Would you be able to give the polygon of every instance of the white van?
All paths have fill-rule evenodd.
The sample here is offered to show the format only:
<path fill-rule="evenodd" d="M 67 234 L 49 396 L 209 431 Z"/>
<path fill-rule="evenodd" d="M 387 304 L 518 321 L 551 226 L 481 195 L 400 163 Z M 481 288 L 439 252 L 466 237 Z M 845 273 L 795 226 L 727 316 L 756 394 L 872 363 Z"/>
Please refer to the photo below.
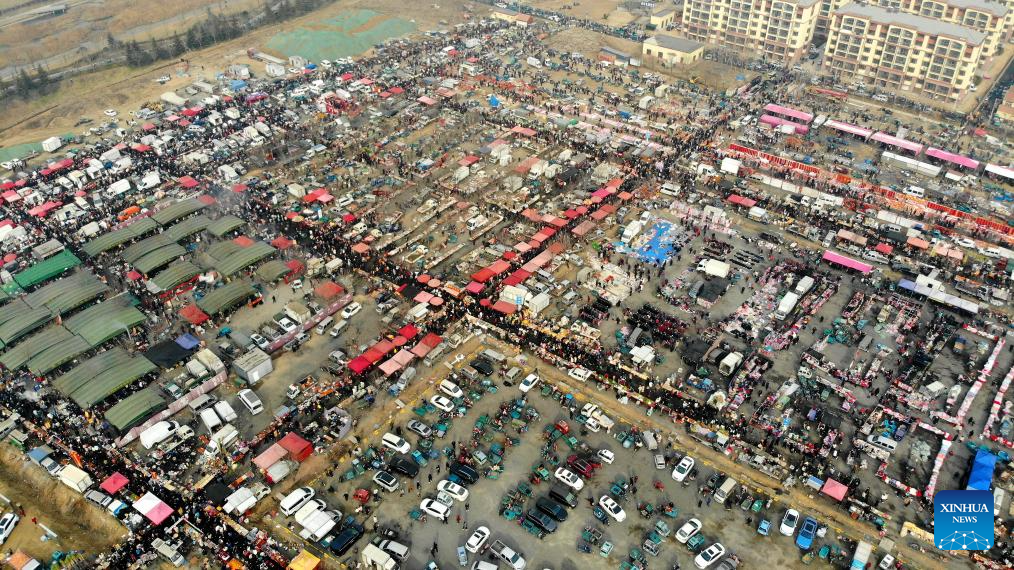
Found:
<path fill-rule="evenodd" d="M 480 215 L 469 219 L 466 223 L 466 229 L 471 232 L 481 227 L 486 224 L 488 220 L 485 216 Z"/>
<path fill-rule="evenodd" d="M 727 477 L 720 487 L 715 493 L 714 497 L 716 502 L 720 504 L 724 504 L 724 502 L 734 490 L 738 482 L 733 477 Z"/>
<path fill-rule="evenodd" d="M 208 408 L 200 412 L 200 417 L 202 422 L 208 430 L 209 434 L 213 432 L 222 425 L 222 421 L 214 409 Z"/>
<path fill-rule="evenodd" d="M 341 332 L 347 327 L 347 321 L 343 319 L 338 321 L 331 329 L 329 333 L 331 337 L 338 337 Z"/>
<path fill-rule="evenodd" d="M 314 489 L 307 487 L 301 487 L 291 492 L 280 502 L 279 507 L 282 513 L 287 516 L 291 516 L 310 500 L 314 497 L 315 493 Z"/>
<path fill-rule="evenodd" d="M 324 333 L 333 322 L 334 320 L 332 316 L 329 316 L 324 319 L 316 326 L 315 331 L 317 335 L 323 335 Z"/>
<path fill-rule="evenodd" d="M 898 443 L 893 439 L 877 434 L 871 434 L 867 439 L 868 442 L 877 447 L 892 454 L 896 449 Z"/>
<path fill-rule="evenodd" d="M 228 448 L 232 443 L 238 439 L 239 433 L 237 429 L 232 424 L 227 424 L 212 435 L 205 450 L 210 454 L 215 454 L 224 449 Z"/>
<path fill-rule="evenodd" d="M 464 396 L 463 392 L 457 384 L 449 380 L 445 379 L 438 384 L 438 389 L 449 397 L 454 399 L 461 398 Z"/>
<path fill-rule="evenodd" d="M 259 397 L 251 389 L 244 389 L 238 393 L 238 400 L 249 410 L 252 415 L 256 415 L 264 411 L 263 405 Z"/>
<path fill-rule="evenodd" d="M 506 356 L 499 352 L 492 349 L 485 349 L 480 355 L 495 363 L 501 365 L 507 360 Z"/>
<path fill-rule="evenodd" d="M 398 560 L 403 561 L 408 558 L 409 552 L 408 547 L 392 540 L 384 540 L 378 544 L 379 548 Z"/>
<path fill-rule="evenodd" d="M 216 398 L 208 394 L 202 394 L 191 401 L 187 406 L 196 414 L 206 408 L 210 407 L 216 402 Z"/>
<path fill-rule="evenodd" d="M 471 565 L 471 570 L 498 570 L 498 566 L 486 561 L 478 560 Z"/>
<path fill-rule="evenodd" d="M 925 190 L 917 186 L 911 185 L 906 187 L 903 191 L 904 194 L 915 197 L 919 198 L 923 198 L 925 195 Z"/>
<path fill-rule="evenodd" d="M 154 424 L 140 433 L 139 438 L 142 445 L 145 449 L 150 449 L 157 444 L 167 439 L 175 433 L 180 428 L 180 423 L 173 421 L 162 421 Z"/>
<path fill-rule="evenodd" d="M 227 401 L 223 400 L 216 403 L 213 407 L 214 410 L 223 421 L 227 423 L 236 420 L 238 416 L 232 406 Z"/>

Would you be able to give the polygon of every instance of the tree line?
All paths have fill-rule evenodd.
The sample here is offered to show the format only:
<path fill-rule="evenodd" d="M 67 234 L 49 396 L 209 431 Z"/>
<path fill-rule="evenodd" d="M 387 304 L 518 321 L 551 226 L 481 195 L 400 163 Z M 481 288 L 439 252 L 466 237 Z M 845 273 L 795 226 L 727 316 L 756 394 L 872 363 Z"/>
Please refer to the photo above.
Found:
<path fill-rule="evenodd" d="M 197 50 L 239 37 L 256 28 L 281 22 L 298 17 L 335 1 L 333 0 L 266 0 L 260 10 L 225 14 L 213 12 L 209 8 L 204 19 L 191 26 L 181 34 L 177 32 L 171 37 L 140 42 L 136 40 L 120 41 L 110 33 L 106 35 L 106 45 L 101 53 L 93 55 L 93 59 L 123 56 L 127 65 L 131 67 L 144 67 L 158 62 L 180 58 L 188 52 Z M 0 100 L 9 97 L 27 99 L 46 95 L 55 91 L 61 78 L 56 78 L 43 66 L 39 65 L 30 70 L 22 68 L 15 76 L 0 87 Z"/>

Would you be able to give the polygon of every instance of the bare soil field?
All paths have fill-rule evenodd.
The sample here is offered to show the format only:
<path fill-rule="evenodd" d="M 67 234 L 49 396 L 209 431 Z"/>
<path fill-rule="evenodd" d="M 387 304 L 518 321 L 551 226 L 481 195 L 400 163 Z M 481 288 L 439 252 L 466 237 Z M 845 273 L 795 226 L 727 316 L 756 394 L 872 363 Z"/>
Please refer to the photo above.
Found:
<path fill-rule="evenodd" d="M 616 26 L 624 26 L 635 20 L 637 16 L 621 8 L 621 2 L 614 0 L 531 0 L 528 4 L 544 9 L 555 11 L 572 16 Z"/>
<path fill-rule="evenodd" d="M 0 109 L 0 135 L 6 146 L 39 141 L 47 137 L 81 131 L 84 127 L 73 127 L 80 117 L 89 117 L 99 121 L 102 110 L 111 108 L 120 112 L 121 116 L 149 101 L 157 100 L 161 93 L 181 87 L 203 77 L 211 77 L 231 63 L 249 63 L 254 74 L 263 74 L 263 65 L 247 59 L 246 50 L 252 47 L 261 48 L 275 34 L 302 26 L 311 26 L 320 19 L 331 17 L 351 8 L 364 8 L 389 16 L 396 16 L 414 22 L 420 31 L 436 28 L 442 19 L 452 24 L 462 21 L 461 5 L 405 4 L 397 0 L 344 0 L 297 19 L 263 28 L 245 36 L 199 51 L 186 54 L 189 65 L 189 76 L 181 77 L 176 76 L 177 62 L 167 61 L 144 68 L 121 67 L 85 75 L 63 82 L 57 93 L 29 102 L 15 102 Z M 168 84 L 160 85 L 154 80 L 166 73 L 173 77 Z"/>
<path fill-rule="evenodd" d="M 0 493 L 23 507 L 25 512 L 10 538 L 4 544 L 4 549 L 22 550 L 42 561 L 49 560 L 54 551 L 82 550 L 87 554 L 94 554 L 107 549 L 121 539 L 126 533 L 126 529 L 109 513 L 101 509 L 50 476 L 38 466 L 30 462 L 15 449 L 5 444 L 0 449 Z M 57 539 L 40 540 L 47 533 L 40 525 L 44 525 L 58 535 Z M 10 511 L 12 506 L 4 504 L 4 512 Z M 31 522 L 34 516 L 38 524 Z"/>

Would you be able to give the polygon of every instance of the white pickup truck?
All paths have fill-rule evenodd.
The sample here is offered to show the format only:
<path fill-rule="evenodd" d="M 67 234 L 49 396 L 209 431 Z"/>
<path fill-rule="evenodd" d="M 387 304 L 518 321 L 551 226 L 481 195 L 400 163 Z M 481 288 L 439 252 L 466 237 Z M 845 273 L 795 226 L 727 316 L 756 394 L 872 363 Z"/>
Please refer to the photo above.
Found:
<path fill-rule="evenodd" d="M 520 554 L 509 547 L 499 540 L 496 540 L 491 547 L 492 553 L 504 561 L 514 570 L 524 570 L 526 567 L 526 561 Z"/>

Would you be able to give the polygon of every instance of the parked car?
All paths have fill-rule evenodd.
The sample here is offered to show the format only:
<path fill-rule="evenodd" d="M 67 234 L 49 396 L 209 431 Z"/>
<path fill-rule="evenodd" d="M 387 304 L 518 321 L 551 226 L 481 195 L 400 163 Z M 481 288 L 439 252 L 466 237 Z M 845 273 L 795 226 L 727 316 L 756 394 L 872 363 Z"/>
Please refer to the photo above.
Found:
<path fill-rule="evenodd" d="M 625 511 L 620 506 L 610 495 L 604 495 L 599 499 L 599 504 L 606 512 L 610 516 L 619 522 L 623 522 L 626 517 Z"/>
<path fill-rule="evenodd" d="M 568 371 L 568 376 L 572 378 L 582 382 L 586 382 L 593 374 L 592 372 L 586 369 L 579 367 L 573 368 Z"/>
<path fill-rule="evenodd" d="M 479 526 L 466 541 L 465 548 L 469 552 L 474 553 L 478 553 L 483 546 L 488 540 L 491 534 L 489 528 L 484 526 Z"/>
<path fill-rule="evenodd" d="M 348 305 L 342 309 L 341 314 L 342 319 L 348 319 L 360 312 L 362 308 L 361 304 L 357 302 L 353 302 Z"/>
<path fill-rule="evenodd" d="M 577 475 L 566 468 L 560 467 L 555 472 L 555 477 L 561 482 L 577 491 L 583 490 L 584 485 L 583 480 Z"/>
<path fill-rule="evenodd" d="M 402 454 L 408 453 L 411 449 L 411 445 L 404 439 L 392 433 L 388 432 L 383 435 L 381 440 L 384 447 L 395 451 Z"/>
<path fill-rule="evenodd" d="M 548 534 L 556 531 L 558 527 L 557 522 L 551 517 L 538 509 L 532 508 L 527 511 L 526 516 L 527 520 L 531 521 Z"/>
<path fill-rule="evenodd" d="M 457 462 L 451 463 L 450 473 L 455 476 L 465 484 L 469 485 L 474 484 L 479 480 L 479 474 L 473 467 Z"/>
<path fill-rule="evenodd" d="M 596 454 L 598 458 L 602 460 L 602 462 L 608 464 L 612 464 L 615 458 L 614 453 L 609 450 L 605 449 L 599 449 Z"/>
<path fill-rule="evenodd" d="M 536 386 L 540 379 L 538 375 L 533 373 L 526 376 L 521 382 L 518 387 L 522 393 L 526 393 L 530 391 L 534 386 Z"/>
<path fill-rule="evenodd" d="M 703 570 L 725 555 L 726 551 L 725 547 L 720 543 L 716 542 L 698 554 L 694 561 L 696 567 Z"/>
<path fill-rule="evenodd" d="M 450 508 L 434 499 L 426 498 L 421 501 L 420 506 L 420 510 L 441 520 L 445 520 L 450 514 Z"/>
<path fill-rule="evenodd" d="M 446 493 L 456 500 L 463 502 L 467 500 L 469 495 L 469 490 L 459 485 L 446 479 L 440 481 L 437 486 L 438 490 Z"/>
<path fill-rule="evenodd" d="M 675 534 L 675 538 L 679 543 L 684 544 L 691 538 L 700 532 L 702 525 L 701 521 L 695 518 L 691 518 L 679 528 Z"/>
<path fill-rule="evenodd" d="M 567 520 L 568 516 L 568 511 L 563 505 L 547 497 L 539 497 L 536 501 L 536 508 L 552 517 L 559 522 L 563 522 Z"/>
<path fill-rule="evenodd" d="M 418 420 L 412 419 L 407 422 L 406 428 L 424 438 L 429 438 L 432 434 L 432 428 L 426 424 Z"/>
<path fill-rule="evenodd" d="M 0 544 L 3 544 L 10 536 L 21 518 L 16 513 L 11 512 L 3 515 L 0 519 Z"/>
<path fill-rule="evenodd" d="M 419 467 L 417 463 L 409 459 L 402 457 L 396 457 L 390 461 L 388 465 L 390 469 L 407 477 L 414 478 L 418 475 Z"/>
<path fill-rule="evenodd" d="M 799 512 L 791 508 L 786 511 L 780 524 L 779 531 L 786 536 L 792 536 L 795 532 L 796 526 L 799 519 Z"/>
<path fill-rule="evenodd" d="M 454 410 L 454 405 L 452 401 L 445 396 L 441 395 L 435 395 L 430 398 L 430 402 L 433 406 L 442 411 L 446 412 L 450 412 Z"/>
<path fill-rule="evenodd" d="M 672 478 L 677 481 L 680 482 L 684 481 L 695 465 L 695 461 L 691 456 L 686 456 L 677 464 L 672 473 Z"/>
<path fill-rule="evenodd" d="M 811 549 L 818 525 L 816 520 L 811 517 L 806 517 L 803 522 L 802 526 L 799 533 L 796 538 L 796 545 L 801 549 L 806 550 Z"/>

